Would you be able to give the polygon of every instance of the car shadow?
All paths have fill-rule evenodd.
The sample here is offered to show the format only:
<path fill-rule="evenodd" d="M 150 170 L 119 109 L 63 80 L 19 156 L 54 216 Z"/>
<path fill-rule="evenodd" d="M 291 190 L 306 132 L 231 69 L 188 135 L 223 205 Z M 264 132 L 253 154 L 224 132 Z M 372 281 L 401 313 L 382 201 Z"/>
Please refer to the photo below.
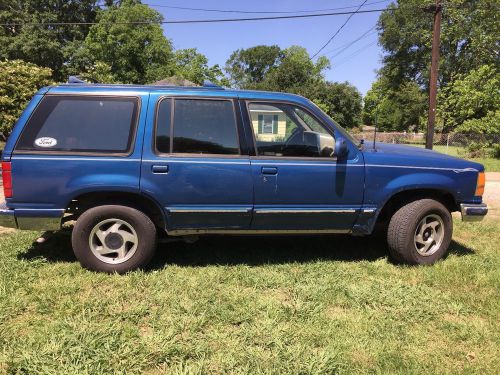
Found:
<path fill-rule="evenodd" d="M 371 261 L 387 257 L 387 246 L 383 236 L 352 237 L 344 235 L 318 236 L 205 236 L 193 243 L 187 243 L 182 240 L 158 244 L 158 249 L 147 270 L 161 269 L 168 265 L 199 267 L 214 265 L 242 265 L 257 266 L 267 264 L 305 263 L 317 261 L 344 261 L 348 262 Z M 72 251 L 70 231 L 60 231 L 50 235 L 41 243 L 35 242 L 24 252 L 19 254 L 17 258 L 27 260 L 44 259 L 49 262 L 72 262 L 77 261 Z M 474 254 L 474 250 L 456 241 L 451 241 L 449 254 L 464 256 Z"/>

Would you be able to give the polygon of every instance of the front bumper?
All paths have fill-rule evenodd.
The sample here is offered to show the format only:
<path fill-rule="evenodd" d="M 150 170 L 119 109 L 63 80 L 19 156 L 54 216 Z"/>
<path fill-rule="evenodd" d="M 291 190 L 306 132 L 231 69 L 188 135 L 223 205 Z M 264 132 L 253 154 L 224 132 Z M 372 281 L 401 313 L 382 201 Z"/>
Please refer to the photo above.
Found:
<path fill-rule="evenodd" d="M 460 204 L 462 220 L 465 221 L 481 221 L 488 212 L 488 208 L 486 204 L 483 203 L 479 204 L 475 204 L 464 203 Z"/>
<path fill-rule="evenodd" d="M 0 205 L 0 226 L 25 230 L 39 230 L 52 231 L 60 229 L 62 218 L 64 214 L 64 209 L 10 209 L 6 207 L 4 203 Z"/>

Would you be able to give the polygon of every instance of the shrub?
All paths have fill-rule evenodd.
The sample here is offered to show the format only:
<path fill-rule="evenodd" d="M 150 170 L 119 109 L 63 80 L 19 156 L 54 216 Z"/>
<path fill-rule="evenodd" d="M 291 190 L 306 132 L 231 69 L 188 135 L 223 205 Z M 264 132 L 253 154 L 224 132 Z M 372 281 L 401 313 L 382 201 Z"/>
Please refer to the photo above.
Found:
<path fill-rule="evenodd" d="M 492 157 L 499 159 L 500 159 L 500 144 L 498 143 L 496 144 L 494 144 L 492 150 L 491 155 L 492 153 Z"/>
<path fill-rule="evenodd" d="M 34 64 L 25 62 L 21 60 L 6 60 L 0 62 L 0 139 L 6 139 L 10 133 L 14 124 L 27 104 L 38 89 L 52 83 L 50 78 L 52 73 L 51 69 L 40 67 Z"/>

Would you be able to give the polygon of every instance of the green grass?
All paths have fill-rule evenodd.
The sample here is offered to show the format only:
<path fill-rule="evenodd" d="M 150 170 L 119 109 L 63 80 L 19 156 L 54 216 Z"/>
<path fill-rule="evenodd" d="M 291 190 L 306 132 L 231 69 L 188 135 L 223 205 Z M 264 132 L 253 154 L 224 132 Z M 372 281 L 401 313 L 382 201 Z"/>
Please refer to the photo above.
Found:
<path fill-rule="evenodd" d="M 356 373 L 395 373 L 406 374 L 461 373 L 494 374 L 499 369 L 500 269 L 500 222 L 486 221 L 478 224 L 456 223 L 449 258 L 431 267 L 406 267 L 393 265 L 386 259 L 384 243 L 379 239 L 341 237 L 272 238 L 207 237 L 194 244 L 174 243 L 161 245 L 151 269 L 122 276 L 99 274 L 81 269 L 71 253 L 69 233 L 59 232 L 43 244 L 32 244 L 38 234 L 34 232 L 19 232 L 0 236 L 0 373 L 70 373 L 74 374 L 122 372 L 155 374 L 160 373 L 199 374 L 204 373 L 295 374 Z"/>

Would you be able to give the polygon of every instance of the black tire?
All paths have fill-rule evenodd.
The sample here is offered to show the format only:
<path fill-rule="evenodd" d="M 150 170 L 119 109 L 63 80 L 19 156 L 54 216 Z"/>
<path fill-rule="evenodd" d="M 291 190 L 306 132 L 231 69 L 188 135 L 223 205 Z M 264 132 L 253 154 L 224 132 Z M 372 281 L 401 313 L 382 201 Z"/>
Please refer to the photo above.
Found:
<path fill-rule="evenodd" d="M 72 236 L 72 245 L 75 255 L 83 267 L 96 271 L 122 274 L 143 267 L 148 264 L 155 252 L 157 243 L 156 227 L 148 216 L 139 210 L 128 206 L 112 205 L 104 205 L 88 209 L 78 219 L 73 229 Z M 94 247 L 102 243 L 96 234 L 92 234 L 97 225 L 104 222 L 100 228 L 106 228 L 108 220 L 111 227 L 115 223 L 124 222 L 112 239 L 109 232 L 105 237 L 107 245 L 111 249 L 120 249 L 124 246 L 130 248 L 126 255 L 119 260 L 119 253 L 112 253 L 104 255 L 100 255 L 101 259 L 91 250 L 91 234 L 94 239 Z M 123 241 L 127 233 L 131 234 L 132 242 Z"/>
<path fill-rule="evenodd" d="M 404 263 L 412 265 L 423 265 L 432 264 L 443 257 L 447 252 L 452 236 L 453 226 L 451 214 L 445 206 L 439 202 L 432 199 L 422 199 L 411 202 L 405 205 L 395 212 L 390 221 L 387 234 L 387 239 L 390 255 L 397 263 Z M 425 248 L 420 242 L 416 244 L 417 228 L 421 234 L 421 223 L 426 217 L 432 225 L 438 221 L 437 231 L 429 226 L 424 226 L 429 228 L 419 240 L 429 238 L 442 238 L 438 247 L 439 241 L 434 241 L 435 245 L 431 246 L 429 251 L 424 256 Z M 437 235 L 441 225 L 443 230 L 442 235 Z M 421 246 L 420 253 L 416 248 Z"/>

